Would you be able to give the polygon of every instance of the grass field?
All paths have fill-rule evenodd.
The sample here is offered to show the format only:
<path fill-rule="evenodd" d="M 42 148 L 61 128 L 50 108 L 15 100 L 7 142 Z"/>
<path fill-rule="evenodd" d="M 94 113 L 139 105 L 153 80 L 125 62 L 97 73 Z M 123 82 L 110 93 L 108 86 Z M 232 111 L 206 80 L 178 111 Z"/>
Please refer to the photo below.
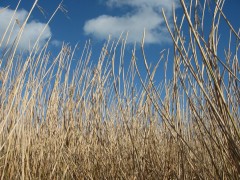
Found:
<path fill-rule="evenodd" d="M 156 84 L 154 80 L 159 66 L 165 66 L 168 59 L 168 50 L 162 50 L 160 61 L 155 67 L 150 67 L 144 51 L 144 33 L 141 46 L 142 50 L 142 58 L 147 72 L 146 77 L 142 77 L 136 61 L 135 47 L 132 51 L 132 59 L 128 69 L 121 68 L 116 72 L 116 60 L 124 56 L 126 41 L 114 41 L 110 39 L 104 44 L 96 66 L 91 65 L 91 43 L 87 42 L 75 69 L 70 69 L 75 49 L 64 43 L 56 58 L 51 59 L 51 51 L 48 47 L 48 41 L 42 49 L 37 49 L 37 43 L 27 55 L 21 54 L 17 49 L 19 38 L 16 39 L 11 47 L 5 47 L 1 43 L 0 73 L 0 179 L 175 179 L 240 179 L 240 173 L 240 70 L 238 57 L 240 34 L 234 30 L 222 11 L 223 0 L 218 0 L 215 6 L 214 15 L 210 19 L 212 25 L 209 34 L 202 34 L 205 20 L 203 16 L 198 19 L 194 10 L 198 4 L 196 0 L 187 8 L 185 1 L 181 0 L 183 16 L 177 19 L 173 13 L 173 26 L 169 27 L 169 19 L 165 19 L 171 36 L 174 49 L 173 55 L 174 67 L 172 72 L 173 78 L 162 77 L 162 84 Z M 220 21 L 224 23 L 231 33 L 228 44 L 229 48 L 225 50 L 225 57 L 218 57 L 218 29 Z M 116 57 L 116 51 L 122 50 L 121 57 Z M 201 10 L 205 13 L 207 6 L 207 0 Z M 140 81 L 141 87 L 134 84 L 136 78 Z M 24 23 L 19 33 L 19 37 L 24 29 Z M 182 32 L 187 25 L 189 32 Z"/>

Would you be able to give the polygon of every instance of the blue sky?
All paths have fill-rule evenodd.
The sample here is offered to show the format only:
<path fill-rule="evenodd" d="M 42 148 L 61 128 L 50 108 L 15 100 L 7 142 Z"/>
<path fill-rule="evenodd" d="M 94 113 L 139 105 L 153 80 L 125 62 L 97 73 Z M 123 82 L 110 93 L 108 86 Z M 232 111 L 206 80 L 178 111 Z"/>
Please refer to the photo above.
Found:
<path fill-rule="evenodd" d="M 53 50 L 58 49 L 63 41 L 68 42 L 73 46 L 78 42 L 82 47 L 87 39 L 91 39 L 93 46 L 93 53 L 99 55 L 99 51 L 101 50 L 104 40 L 106 40 L 110 33 L 114 38 L 118 38 L 122 31 L 129 31 L 128 44 L 129 55 L 131 52 L 131 47 L 133 46 L 132 42 L 140 42 L 142 37 L 143 29 L 146 28 L 146 51 L 149 62 L 156 63 L 159 58 L 160 52 L 163 48 L 167 49 L 172 47 L 171 41 L 167 31 L 166 30 L 161 13 L 161 9 L 164 8 L 169 18 L 171 18 L 172 3 L 178 4 L 178 0 L 65 0 L 63 3 L 64 7 L 68 12 L 65 14 L 59 11 L 56 15 L 53 20 L 47 28 L 41 39 L 40 44 L 43 44 L 51 35 L 52 39 L 52 46 Z M 39 0 L 38 4 L 43 8 L 45 14 L 44 15 L 36 8 L 31 17 L 26 27 L 26 32 L 23 36 L 20 47 L 25 48 L 29 48 L 29 42 L 34 41 L 49 18 L 61 1 L 59 0 Z M 224 12 L 230 21 L 237 30 L 240 26 L 240 14 L 239 10 L 240 4 L 240 0 L 229 0 L 225 2 Z M 9 8 L 2 13 L 0 13 L 0 36 L 3 32 L 3 30 L 10 19 L 10 16 L 17 4 L 18 0 L 0 0 L 0 7 L 5 7 L 10 4 Z M 23 0 L 17 13 L 20 23 L 23 21 L 35 0 Z M 228 32 L 224 32 L 221 38 L 228 37 Z"/>
<path fill-rule="evenodd" d="M 67 16 L 60 12 L 54 18 L 49 27 L 50 34 L 47 30 L 48 35 L 45 38 L 51 35 L 56 45 L 58 40 L 59 42 L 64 41 L 74 43 L 87 39 L 90 37 L 96 40 L 103 40 L 107 38 L 110 33 L 114 37 L 118 37 L 122 31 L 129 31 L 128 43 L 132 43 L 141 41 L 143 29 L 145 26 L 147 35 L 146 40 L 146 44 L 161 44 L 169 41 L 166 30 L 163 26 L 163 19 L 161 16 L 161 8 L 164 7 L 167 12 L 171 13 L 171 5 L 175 0 L 130 0 L 66 0 L 62 3 L 68 11 Z M 43 0 L 39 0 L 38 4 L 44 9 L 45 17 L 36 9 L 33 14 L 29 23 L 30 25 L 32 20 L 33 21 L 44 24 L 61 1 L 55 0 L 50 2 Z M 29 11 L 34 1 L 32 0 L 23 0 L 17 14 L 23 18 L 19 18 L 20 22 L 23 21 L 27 11 Z M 5 6 L 10 5 L 9 9 L 13 9 L 16 7 L 17 1 L 13 0 L 0 0 L 0 6 L 4 7 Z"/>
<path fill-rule="evenodd" d="M 74 45 L 75 43 L 84 41 L 90 38 L 97 41 L 103 40 L 107 38 L 110 33 L 113 37 L 117 38 L 122 31 L 129 31 L 128 43 L 140 42 L 142 36 L 143 28 L 146 28 L 146 44 L 151 45 L 154 50 L 154 46 L 162 46 L 171 43 L 170 37 L 166 31 L 161 13 L 161 8 L 164 8 L 171 17 L 172 3 L 178 4 L 178 0 L 66 0 L 62 2 L 67 11 L 67 16 L 60 12 L 55 16 L 44 36 L 43 39 L 52 36 L 55 45 L 62 42 L 62 41 L 69 42 Z M 33 25 L 28 29 L 34 29 L 34 26 L 41 28 L 47 21 L 50 16 L 61 1 L 57 0 L 48 1 L 44 0 L 39 0 L 38 4 L 43 8 L 45 15 L 43 15 L 37 8 L 34 12 L 29 23 Z M 240 4 L 240 0 L 230 0 L 225 3 L 224 11 L 227 16 L 236 29 L 240 26 L 240 15 L 239 10 Z M 18 13 L 23 18 L 18 18 L 22 21 L 33 4 L 34 0 L 22 0 Z M 18 0 L 0 0 L 0 6 L 5 7 L 10 4 L 9 9 L 15 9 Z"/>
<path fill-rule="evenodd" d="M 140 42 L 142 36 L 143 28 L 146 28 L 146 44 L 154 46 L 165 45 L 171 42 L 164 26 L 163 19 L 161 15 L 161 8 L 164 8 L 166 12 L 168 12 L 170 18 L 172 7 L 172 3 L 178 4 L 178 0 L 66 0 L 62 2 L 67 11 L 67 16 L 60 12 L 57 13 L 50 25 L 45 37 L 46 38 L 51 35 L 55 45 L 59 42 L 65 41 L 74 44 L 78 42 L 84 41 L 89 38 L 92 38 L 97 41 L 103 40 L 107 38 L 109 33 L 110 34 L 117 38 L 122 31 L 129 31 L 128 43 L 136 42 Z M 30 27 L 34 30 L 34 26 L 39 25 L 39 29 L 44 24 L 61 1 L 59 0 L 48 1 L 44 0 L 39 0 L 38 4 L 44 9 L 45 15 L 43 15 L 37 8 L 34 12 L 29 23 L 37 22 Z M 236 29 L 240 26 L 239 12 L 240 2 L 239 0 L 230 0 L 225 3 L 224 11 L 227 16 Z M 35 0 L 22 0 L 19 10 L 19 16 L 23 16 L 19 20 L 23 20 L 27 13 L 30 9 L 34 1 Z M 10 4 L 9 9 L 15 9 L 17 2 L 16 0 L 0 0 L 0 6 L 5 7 Z"/>

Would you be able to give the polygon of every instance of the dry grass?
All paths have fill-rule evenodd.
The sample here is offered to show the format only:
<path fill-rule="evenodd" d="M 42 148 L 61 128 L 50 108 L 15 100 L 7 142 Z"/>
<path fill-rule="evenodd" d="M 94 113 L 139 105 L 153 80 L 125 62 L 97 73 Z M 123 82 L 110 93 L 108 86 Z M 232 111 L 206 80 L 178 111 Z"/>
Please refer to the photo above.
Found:
<path fill-rule="evenodd" d="M 121 50 L 120 59 L 123 61 L 126 42 L 121 40 L 114 42 L 109 39 L 104 46 L 96 66 L 91 65 L 91 43 L 87 42 L 74 70 L 71 69 L 76 48 L 71 49 L 68 45 L 64 45 L 56 58 L 52 58 L 47 42 L 41 50 L 37 49 L 37 42 L 28 56 L 17 53 L 18 38 L 12 46 L 1 53 L 0 75 L 0 171 L 1 179 L 134 179 L 240 179 L 240 106 L 239 75 L 240 71 L 238 59 L 239 51 L 239 34 L 234 30 L 222 11 L 222 0 L 218 0 L 211 20 L 212 26 L 210 34 L 201 35 L 204 28 L 204 14 L 210 16 L 211 12 L 205 12 L 207 0 L 199 9 L 199 1 L 191 1 L 190 7 L 186 8 L 185 1 L 181 0 L 183 15 L 182 19 L 177 19 L 174 12 L 173 17 L 174 26 L 169 31 L 173 41 L 174 51 L 174 61 L 173 78 L 170 82 L 165 78 L 162 85 L 155 84 L 154 78 L 159 64 L 163 67 L 168 58 L 168 51 L 162 51 L 159 63 L 151 69 L 144 51 L 144 37 L 141 45 L 142 49 L 142 56 L 147 72 L 147 77 L 142 78 L 136 60 L 135 47 L 132 51 L 132 58 L 129 69 L 125 70 L 121 65 L 117 71 L 114 63 L 120 58 L 115 55 L 117 51 Z M 219 37 L 218 33 L 219 21 L 222 17 L 230 31 L 229 48 L 225 50 L 225 59 L 218 57 L 218 50 Z M 135 78 L 140 80 L 141 86 L 135 86 Z M 188 27 L 189 32 L 183 32 L 184 25 Z M 24 30 L 23 23 L 19 36 Z M 169 27 L 166 17 L 166 26 Z M 61 9 L 61 4 L 57 9 Z"/>

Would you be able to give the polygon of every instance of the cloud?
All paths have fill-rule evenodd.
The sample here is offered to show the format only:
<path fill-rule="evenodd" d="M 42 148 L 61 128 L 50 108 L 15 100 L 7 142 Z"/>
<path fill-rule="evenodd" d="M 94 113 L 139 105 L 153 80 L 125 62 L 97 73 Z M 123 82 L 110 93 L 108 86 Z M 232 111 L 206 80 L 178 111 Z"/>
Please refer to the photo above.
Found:
<path fill-rule="evenodd" d="M 21 26 L 29 13 L 27 11 L 23 9 L 16 11 L 15 16 L 14 14 L 14 10 L 8 9 L 4 9 L 0 14 L 0 42 L 2 39 L 3 35 L 7 28 L 13 16 L 13 20 L 9 27 L 9 28 L 3 42 L 3 46 L 5 45 L 9 38 L 9 42 L 7 46 L 11 46 L 15 39 L 16 38 Z M 39 35 L 45 26 L 46 25 L 45 23 L 37 22 L 36 20 L 32 20 L 26 24 L 24 31 L 20 40 L 18 48 L 24 50 L 31 48 L 33 46 Z M 49 26 L 47 26 L 44 32 L 40 38 L 39 41 L 39 46 L 42 47 L 47 40 L 47 39 L 51 37 L 51 31 Z M 14 26 L 14 22 L 16 22 L 15 24 Z M 2 9 L 1 6 L 0 9 Z"/>
<path fill-rule="evenodd" d="M 51 43 L 53 46 L 58 47 L 62 45 L 62 42 L 58 40 L 52 40 Z"/>
<path fill-rule="evenodd" d="M 107 4 L 107 6 L 113 7 L 115 6 L 120 7 L 125 5 L 129 6 L 138 7 L 142 7 L 146 6 L 156 8 L 161 10 L 161 8 L 164 8 L 168 10 L 171 10 L 172 6 L 172 4 L 178 2 L 175 0 L 130 0 L 132 1 L 126 0 L 108 0 L 106 4 Z"/>
<path fill-rule="evenodd" d="M 99 39 L 106 39 L 110 34 L 117 39 L 122 32 L 129 32 L 128 41 L 129 43 L 140 42 L 142 38 L 144 27 L 146 31 L 146 36 L 145 43 L 157 43 L 168 42 L 170 39 L 162 16 L 161 9 L 163 8 L 168 16 L 171 16 L 172 6 L 173 2 L 177 6 L 176 0 L 114 0 L 108 0 L 105 2 L 108 7 L 117 8 L 130 7 L 131 12 L 117 16 L 106 15 L 102 15 L 93 19 L 86 21 L 84 27 L 84 31 L 86 35 L 91 35 Z"/>

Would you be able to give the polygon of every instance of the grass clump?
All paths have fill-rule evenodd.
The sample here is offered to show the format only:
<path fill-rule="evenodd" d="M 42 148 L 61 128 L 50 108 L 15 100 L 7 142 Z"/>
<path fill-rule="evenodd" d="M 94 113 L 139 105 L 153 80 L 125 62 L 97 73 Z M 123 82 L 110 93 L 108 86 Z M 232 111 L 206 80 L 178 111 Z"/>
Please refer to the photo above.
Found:
<path fill-rule="evenodd" d="M 173 25 L 171 29 L 163 10 L 163 16 L 172 39 L 174 50 L 173 78 L 170 82 L 166 77 L 160 85 L 155 83 L 155 76 L 158 66 L 168 61 L 168 51 L 162 51 L 159 63 L 152 68 L 148 64 L 144 49 L 144 34 L 141 46 L 143 59 L 147 77 L 142 77 L 136 61 L 135 47 L 133 48 L 131 61 L 128 69 L 120 65 L 118 71 L 115 66 L 116 62 L 116 51 L 121 50 L 120 58 L 123 62 L 126 41 L 122 41 L 122 37 L 117 41 L 108 40 L 104 45 L 98 61 L 96 65 L 91 65 L 91 41 L 86 42 L 81 56 L 78 60 L 74 70 L 71 69 L 75 51 L 77 47 L 73 49 L 65 43 L 56 57 L 52 59 L 51 53 L 48 49 L 49 41 L 41 49 L 37 48 L 37 41 L 28 55 L 16 53 L 19 39 L 26 23 L 37 2 L 33 6 L 15 41 L 10 48 L 2 46 L 0 70 L 0 174 L 2 179 L 143 179 L 240 179 L 240 134 L 239 127 L 240 117 L 239 64 L 238 60 L 239 34 L 232 27 L 222 10 L 223 0 L 216 1 L 209 35 L 204 32 L 204 18 L 205 10 L 208 1 L 203 1 L 203 8 L 199 8 L 199 1 L 192 1 L 187 9 L 185 0 L 180 0 L 183 12 L 182 19 L 177 19 L 173 12 Z M 219 40 L 218 29 L 221 17 L 230 31 L 230 36 L 224 59 L 218 56 L 218 49 Z M 202 15 L 200 20 L 197 10 L 201 10 Z M 136 78 L 140 82 L 140 86 L 135 85 Z M 2 35 L 2 39 L 7 38 L 7 33 Z M 183 31 L 183 27 L 187 27 L 188 31 Z"/>

